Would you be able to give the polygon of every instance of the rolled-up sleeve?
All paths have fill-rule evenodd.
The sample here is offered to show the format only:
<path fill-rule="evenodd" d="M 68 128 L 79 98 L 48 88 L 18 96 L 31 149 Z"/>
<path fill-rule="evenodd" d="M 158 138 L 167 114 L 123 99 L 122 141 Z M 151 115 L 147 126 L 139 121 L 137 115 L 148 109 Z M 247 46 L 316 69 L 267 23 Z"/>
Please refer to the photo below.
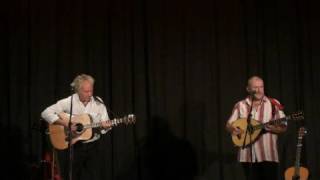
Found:
<path fill-rule="evenodd" d="M 236 120 L 239 118 L 239 110 L 240 102 L 238 102 L 234 107 L 232 111 L 232 113 L 229 118 L 227 122 L 227 123 L 231 124 Z"/>
<path fill-rule="evenodd" d="M 52 105 L 48 107 L 41 113 L 41 117 L 50 124 L 51 124 L 58 120 L 59 119 L 58 114 L 64 111 L 64 107 L 66 102 L 66 99 L 64 99 L 57 102 L 57 103 Z"/>

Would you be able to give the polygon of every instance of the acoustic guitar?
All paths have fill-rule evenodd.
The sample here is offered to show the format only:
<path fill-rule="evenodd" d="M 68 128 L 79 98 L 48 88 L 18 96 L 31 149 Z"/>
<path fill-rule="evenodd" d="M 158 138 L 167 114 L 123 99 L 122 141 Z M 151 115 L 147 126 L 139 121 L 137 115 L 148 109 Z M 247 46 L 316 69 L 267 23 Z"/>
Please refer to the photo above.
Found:
<path fill-rule="evenodd" d="M 76 115 L 71 118 L 71 122 L 76 124 L 76 132 L 72 133 L 72 137 L 71 142 L 72 145 L 79 141 L 83 141 L 88 140 L 93 137 L 91 136 L 93 135 L 92 130 L 94 128 L 98 128 L 102 127 L 102 123 L 101 122 L 93 123 L 93 121 L 92 117 L 88 114 L 83 114 L 79 115 Z M 67 148 L 69 144 L 69 142 L 68 138 L 69 132 L 68 128 L 65 127 L 61 125 L 51 124 L 49 126 L 49 134 L 50 140 L 54 148 L 59 149 L 57 150 L 62 150 Z M 129 115 L 111 120 L 111 127 L 116 126 L 120 124 L 126 124 L 126 125 L 135 123 L 136 119 L 135 115 L 133 114 L 129 114 Z M 59 115 L 61 119 L 67 122 L 69 122 L 69 114 L 63 113 L 59 114 Z"/>
<path fill-rule="evenodd" d="M 298 136 L 298 140 L 296 152 L 295 166 L 293 167 L 289 167 L 285 172 L 285 180 L 307 180 L 309 175 L 309 172 L 307 168 L 303 167 L 300 166 L 300 156 L 302 148 L 302 141 L 303 137 L 307 132 L 304 127 L 300 127 L 302 128 L 299 128 Z"/>
<path fill-rule="evenodd" d="M 266 123 L 262 123 L 256 120 L 252 119 L 251 120 L 252 129 L 248 129 L 248 133 L 246 137 L 247 123 L 247 119 L 245 118 L 239 119 L 235 121 L 230 125 L 233 127 L 238 129 L 242 132 L 241 133 L 237 135 L 232 135 L 232 140 L 235 146 L 240 147 L 247 146 L 251 144 L 257 140 L 262 130 L 263 129 L 264 129 L 266 125 L 276 125 L 280 124 L 289 120 L 293 120 L 295 121 L 304 119 L 303 112 L 299 111 L 299 112 L 292 113 L 292 114 L 283 118 L 272 120 Z"/>

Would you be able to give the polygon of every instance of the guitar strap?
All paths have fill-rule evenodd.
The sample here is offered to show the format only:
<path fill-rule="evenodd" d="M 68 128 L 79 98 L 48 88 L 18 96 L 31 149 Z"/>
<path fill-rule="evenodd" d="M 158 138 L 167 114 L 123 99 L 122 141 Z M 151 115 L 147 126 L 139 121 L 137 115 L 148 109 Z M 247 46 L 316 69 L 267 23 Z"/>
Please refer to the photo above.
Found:
<path fill-rule="evenodd" d="M 279 110 L 283 110 L 284 108 L 284 106 L 282 105 L 277 101 L 273 98 L 268 97 L 269 101 L 270 100 L 272 108 L 272 117 L 275 118 L 276 111 Z"/>
<path fill-rule="evenodd" d="M 99 103 L 102 104 L 104 104 L 103 100 L 99 97 L 97 96 L 93 96 L 94 100 Z"/>

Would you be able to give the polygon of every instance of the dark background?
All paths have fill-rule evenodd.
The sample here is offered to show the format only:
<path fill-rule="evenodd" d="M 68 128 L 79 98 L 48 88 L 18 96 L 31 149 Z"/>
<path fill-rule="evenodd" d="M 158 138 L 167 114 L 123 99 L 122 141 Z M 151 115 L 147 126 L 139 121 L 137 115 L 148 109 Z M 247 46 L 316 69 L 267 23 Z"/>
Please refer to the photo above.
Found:
<path fill-rule="evenodd" d="M 137 116 L 137 123 L 133 126 L 115 128 L 102 139 L 100 148 L 103 155 L 98 165 L 104 170 L 101 179 L 115 180 L 192 179 L 198 180 L 221 179 L 244 179 L 242 170 L 236 160 L 236 151 L 224 126 L 235 103 L 246 95 L 245 89 L 247 78 L 255 74 L 264 78 L 266 94 L 276 98 L 285 105 L 286 114 L 302 109 L 305 114 L 305 125 L 308 131 L 303 148 L 302 162 L 309 169 L 313 179 L 320 179 L 319 99 L 320 86 L 319 42 L 319 7 L 315 1 L 306 0 L 110 0 L 12 0 L 1 3 L 0 29 L 1 35 L 0 53 L 1 65 L 1 147 L 2 179 L 38 179 L 41 175 L 43 153 L 49 146 L 39 119 L 41 111 L 59 99 L 70 94 L 69 84 L 75 76 L 81 73 L 88 73 L 96 78 L 95 94 L 103 98 L 115 117 L 119 117 L 132 112 Z M 281 176 L 286 168 L 293 165 L 295 157 L 297 130 L 300 125 L 290 121 L 288 131 L 280 136 L 279 149 L 281 164 Z"/>

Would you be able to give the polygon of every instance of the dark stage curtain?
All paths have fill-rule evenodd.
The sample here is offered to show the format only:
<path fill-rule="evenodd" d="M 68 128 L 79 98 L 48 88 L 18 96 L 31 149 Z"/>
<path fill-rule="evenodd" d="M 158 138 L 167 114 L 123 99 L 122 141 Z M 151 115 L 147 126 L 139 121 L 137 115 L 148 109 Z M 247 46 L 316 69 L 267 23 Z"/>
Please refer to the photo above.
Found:
<path fill-rule="evenodd" d="M 202 180 L 217 179 L 222 180 L 245 179 L 242 170 L 236 160 L 237 154 L 230 137 L 224 128 L 235 102 L 243 98 L 246 94 L 245 89 L 247 78 L 255 74 L 264 78 L 267 95 L 277 98 L 283 103 L 287 114 L 302 109 L 305 115 L 305 121 L 301 123 L 289 122 L 288 131 L 279 137 L 279 150 L 281 162 L 280 178 L 286 168 L 293 165 L 295 157 L 297 130 L 300 125 L 305 125 L 308 130 L 303 147 L 302 162 L 310 171 L 312 179 L 320 179 L 320 147 L 319 94 L 320 90 L 319 37 L 319 11 L 315 1 L 306 0 L 171 0 L 12 0 L 2 2 L 0 7 L 1 13 L 1 41 L 0 45 L 1 71 L 1 142 L 2 168 L 1 179 L 40 179 L 43 169 L 41 161 L 49 143 L 40 120 L 40 113 L 45 107 L 70 94 L 69 84 L 77 74 L 86 73 L 93 75 L 96 79 L 95 93 L 104 99 L 113 117 L 119 117 L 132 112 L 138 117 L 135 126 L 123 126 L 115 128 L 101 139 L 100 151 L 104 153 L 97 165 L 102 170 L 101 179 L 116 180 L 148 180 L 167 179 Z"/>

